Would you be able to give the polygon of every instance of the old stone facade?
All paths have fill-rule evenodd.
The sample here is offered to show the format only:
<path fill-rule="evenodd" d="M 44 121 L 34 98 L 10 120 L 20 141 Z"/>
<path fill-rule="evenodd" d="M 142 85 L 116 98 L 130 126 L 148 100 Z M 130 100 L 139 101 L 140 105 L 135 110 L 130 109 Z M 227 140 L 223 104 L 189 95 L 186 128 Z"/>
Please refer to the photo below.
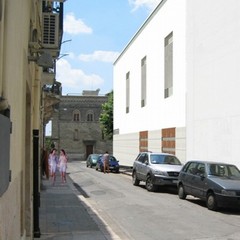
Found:
<path fill-rule="evenodd" d="M 83 91 L 82 96 L 74 96 L 70 95 L 62 96 L 58 108 L 53 116 L 52 123 L 52 139 L 58 151 L 63 148 L 67 153 L 71 161 L 72 160 L 85 160 L 89 154 L 94 153 L 104 153 L 106 150 L 112 153 L 112 141 L 105 139 L 101 129 L 99 119 L 101 112 L 101 107 L 103 103 L 107 102 L 107 95 L 101 96 L 98 94 L 99 90 L 94 91 Z"/>

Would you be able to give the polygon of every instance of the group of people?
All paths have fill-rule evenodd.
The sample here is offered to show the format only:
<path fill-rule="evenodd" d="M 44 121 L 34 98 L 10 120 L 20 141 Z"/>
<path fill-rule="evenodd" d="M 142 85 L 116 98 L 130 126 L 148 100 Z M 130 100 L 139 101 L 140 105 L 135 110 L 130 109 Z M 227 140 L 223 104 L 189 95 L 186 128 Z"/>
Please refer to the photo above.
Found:
<path fill-rule="evenodd" d="M 63 184 L 64 183 L 66 182 L 66 175 L 67 163 L 68 159 L 64 149 L 61 149 L 60 154 L 60 156 L 57 155 L 57 152 L 55 148 L 53 149 L 52 149 L 49 155 L 48 161 L 50 173 L 51 180 L 53 185 L 55 184 L 56 178 L 56 172 L 58 167 L 61 174 L 61 178 Z"/>
<path fill-rule="evenodd" d="M 64 183 L 66 182 L 66 172 L 68 159 L 66 153 L 64 149 L 61 149 L 60 154 L 60 156 L 57 155 L 57 152 L 55 148 L 53 148 L 50 153 L 48 158 L 48 162 L 51 180 L 53 185 L 55 184 L 56 178 L 56 172 L 58 167 L 61 174 L 61 178 L 63 184 Z M 109 173 L 109 159 L 110 157 L 108 152 L 106 151 L 104 155 L 103 154 L 104 173 L 106 172 Z"/>

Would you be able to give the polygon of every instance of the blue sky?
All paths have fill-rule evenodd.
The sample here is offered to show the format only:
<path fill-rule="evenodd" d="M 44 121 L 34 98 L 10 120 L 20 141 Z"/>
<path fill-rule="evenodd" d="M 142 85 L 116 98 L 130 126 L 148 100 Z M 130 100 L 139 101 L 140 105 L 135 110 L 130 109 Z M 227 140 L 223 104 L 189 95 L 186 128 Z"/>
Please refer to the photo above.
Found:
<path fill-rule="evenodd" d="M 64 32 L 60 58 L 57 62 L 57 73 L 56 80 L 62 83 L 62 94 L 80 95 L 83 90 L 93 90 L 100 89 L 100 94 L 105 94 L 112 90 L 113 74 L 113 63 L 118 56 L 141 26 L 153 10 L 161 0 L 72 0 L 67 0 L 64 4 Z"/>

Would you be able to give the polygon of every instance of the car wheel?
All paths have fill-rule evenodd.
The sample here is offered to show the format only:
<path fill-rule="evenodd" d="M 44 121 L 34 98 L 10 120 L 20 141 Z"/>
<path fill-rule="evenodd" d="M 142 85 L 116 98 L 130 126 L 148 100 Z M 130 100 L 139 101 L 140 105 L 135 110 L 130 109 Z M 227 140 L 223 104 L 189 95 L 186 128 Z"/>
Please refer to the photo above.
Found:
<path fill-rule="evenodd" d="M 86 162 L 86 167 L 88 167 L 88 164 Z"/>
<path fill-rule="evenodd" d="M 147 177 L 146 184 L 146 188 L 147 190 L 153 192 L 151 191 L 155 191 L 156 187 L 153 183 L 151 176 L 150 175 Z"/>
<path fill-rule="evenodd" d="M 137 178 L 136 172 L 135 170 L 132 174 L 132 182 L 134 186 L 138 186 L 140 182 Z"/>
<path fill-rule="evenodd" d="M 206 204 L 207 202 L 207 207 L 209 210 L 213 210 L 213 211 L 217 209 L 217 203 L 216 198 L 213 192 L 211 192 L 207 194 L 207 200 Z"/>
<path fill-rule="evenodd" d="M 186 199 L 186 193 L 185 192 L 182 184 L 180 184 L 178 188 L 178 195 L 180 199 Z"/>

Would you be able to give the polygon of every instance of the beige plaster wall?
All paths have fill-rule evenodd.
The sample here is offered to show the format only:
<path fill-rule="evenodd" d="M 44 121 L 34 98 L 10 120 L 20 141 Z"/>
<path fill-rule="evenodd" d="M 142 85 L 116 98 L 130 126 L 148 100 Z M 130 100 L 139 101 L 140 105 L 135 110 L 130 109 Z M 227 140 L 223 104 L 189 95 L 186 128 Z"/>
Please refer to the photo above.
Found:
<path fill-rule="evenodd" d="M 8 1 L 2 0 L 2 18 L 0 24 L 0 96 L 7 100 L 10 107 L 10 119 L 12 123 L 12 132 L 10 138 L 10 159 L 11 181 L 7 190 L 0 199 L 0 240 L 27 239 L 33 239 L 33 228 L 32 224 L 33 220 L 32 197 L 33 192 L 32 161 L 32 128 L 39 129 L 40 123 L 40 115 L 39 110 L 40 102 L 40 87 L 38 73 L 35 64 L 28 62 L 28 45 L 30 34 L 30 26 L 31 24 L 30 17 L 38 13 L 36 6 L 41 2 L 36 0 L 23 0 L 25 1 L 14 0 Z"/>

